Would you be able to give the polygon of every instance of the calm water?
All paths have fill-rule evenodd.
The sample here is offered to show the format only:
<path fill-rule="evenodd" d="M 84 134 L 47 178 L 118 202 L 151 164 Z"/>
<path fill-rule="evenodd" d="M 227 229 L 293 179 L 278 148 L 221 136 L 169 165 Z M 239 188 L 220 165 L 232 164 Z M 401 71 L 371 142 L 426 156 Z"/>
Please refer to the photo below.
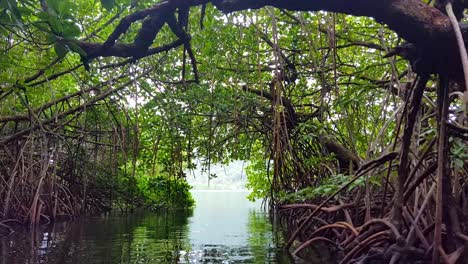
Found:
<path fill-rule="evenodd" d="M 259 203 L 247 202 L 245 192 L 200 192 L 192 192 L 197 204 L 193 210 L 166 210 L 155 212 L 142 211 L 127 215 L 113 214 L 54 225 L 34 231 L 17 232 L 8 237 L 0 239 L 0 264 L 48 263 L 46 264 L 63 263 L 204 263 L 293 263 L 291 257 L 281 249 L 281 236 L 275 231 L 266 215 L 261 209 Z"/>

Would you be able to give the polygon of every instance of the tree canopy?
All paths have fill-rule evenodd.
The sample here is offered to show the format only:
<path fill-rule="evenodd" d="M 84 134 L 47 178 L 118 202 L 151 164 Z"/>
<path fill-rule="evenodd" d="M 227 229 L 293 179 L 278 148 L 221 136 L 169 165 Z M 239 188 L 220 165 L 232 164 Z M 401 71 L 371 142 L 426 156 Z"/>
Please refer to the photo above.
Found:
<path fill-rule="evenodd" d="M 390 262 L 418 260 L 456 262 L 464 252 L 468 216 L 467 147 L 466 87 L 462 59 L 454 28 L 459 27 L 464 37 L 468 32 L 463 20 L 465 1 L 381 0 L 328 1 L 272 0 L 100 0 L 0 0 L 0 198 L 0 228 L 11 230 L 11 222 L 38 224 L 119 207 L 152 206 L 189 206 L 193 203 L 185 179 L 199 160 L 210 178 L 219 176 L 210 173 L 211 164 L 242 160 L 250 161 L 247 170 L 252 199 L 268 198 L 272 206 L 286 215 L 291 233 L 288 246 L 296 239 L 304 243 L 296 249 L 296 255 L 319 240 L 332 242 L 343 250 L 342 261 L 384 259 Z M 452 23 L 447 12 L 447 2 L 452 6 L 458 23 Z"/>

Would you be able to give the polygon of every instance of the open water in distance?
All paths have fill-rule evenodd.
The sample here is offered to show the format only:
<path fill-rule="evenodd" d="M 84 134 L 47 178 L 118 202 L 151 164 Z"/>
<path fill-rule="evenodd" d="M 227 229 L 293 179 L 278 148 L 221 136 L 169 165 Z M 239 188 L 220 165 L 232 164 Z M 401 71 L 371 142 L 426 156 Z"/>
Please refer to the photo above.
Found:
<path fill-rule="evenodd" d="M 288 253 L 281 249 L 282 235 L 274 229 L 259 202 L 253 203 L 246 199 L 247 192 L 217 191 L 192 191 L 197 206 L 191 210 L 138 211 L 131 214 L 121 214 L 113 213 L 98 217 L 84 218 L 78 221 L 60 223 L 32 231 L 17 232 L 8 237 L 0 238 L 0 264 L 28 264 L 45 263 L 50 264 L 75 263 L 79 264 L 104 263 L 269 263 L 289 264 L 294 262 Z"/>

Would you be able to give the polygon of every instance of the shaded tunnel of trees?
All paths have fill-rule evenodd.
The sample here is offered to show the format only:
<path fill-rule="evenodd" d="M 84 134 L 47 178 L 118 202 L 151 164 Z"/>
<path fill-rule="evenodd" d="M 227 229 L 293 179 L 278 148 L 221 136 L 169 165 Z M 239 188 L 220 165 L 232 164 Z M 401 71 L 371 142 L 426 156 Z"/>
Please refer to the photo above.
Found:
<path fill-rule="evenodd" d="M 212 163 L 248 160 L 247 175 L 252 199 L 266 199 L 289 231 L 287 245 L 295 255 L 306 257 L 306 252 L 325 246 L 336 252 L 336 261 L 342 263 L 466 263 L 468 254 L 468 145 L 468 61 L 464 39 L 468 39 L 464 1 L 390 0 L 315 1 L 309 0 L 97 0 L 0 0 L 0 232 L 8 234 L 18 225 L 37 225 L 117 208 L 126 209 L 143 206 L 189 206 L 193 204 L 186 181 L 186 171 L 194 168 L 197 159 L 208 171 Z"/>

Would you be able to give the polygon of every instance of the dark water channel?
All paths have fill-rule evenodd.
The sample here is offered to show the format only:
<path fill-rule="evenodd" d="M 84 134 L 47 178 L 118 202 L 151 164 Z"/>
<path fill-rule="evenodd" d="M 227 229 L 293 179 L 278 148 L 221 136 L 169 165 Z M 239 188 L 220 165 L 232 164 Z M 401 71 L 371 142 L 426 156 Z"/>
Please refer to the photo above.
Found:
<path fill-rule="evenodd" d="M 248 202 L 245 198 L 246 192 L 193 192 L 197 205 L 193 210 L 180 210 L 140 211 L 130 214 L 115 213 L 47 226 L 34 231 L 18 232 L 0 239 L 0 264 L 71 263 L 231 263 L 294 263 L 290 256 L 281 249 L 281 235 L 271 224 L 267 216 L 260 207 L 259 203 Z"/>

